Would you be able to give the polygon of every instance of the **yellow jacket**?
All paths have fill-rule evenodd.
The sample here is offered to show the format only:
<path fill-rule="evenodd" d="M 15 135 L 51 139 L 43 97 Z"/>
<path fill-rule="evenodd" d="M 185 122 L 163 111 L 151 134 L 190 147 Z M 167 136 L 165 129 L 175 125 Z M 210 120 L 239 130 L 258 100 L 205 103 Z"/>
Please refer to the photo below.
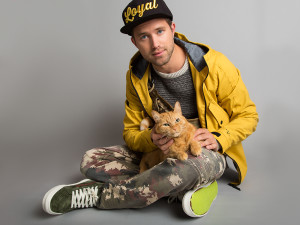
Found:
<path fill-rule="evenodd" d="M 251 100 L 247 90 L 241 78 L 239 70 L 222 54 L 212 49 L 208 46 L 202 44 L 191 42 L 182 34 L 175 33 L 175 43 L 183 47 L 188 54 L 189 63 L 196 92 L 197 106 L 199 118 L 202 127 L 207 129 L 212 132 L 222 147 L 221 153 L 230 157 L 233 161 L 239 175 L 239 181 L 233 184 L 238 185 L 243 181 L 247 171 L 247 165 L 245 156 L 241 141 L 247 138 L 251 133 L 255 131 L 258 121 L 258 116 L 255 105 Z M 151 115 L 152 107 L 152 101 L 149 95 L 147 86 L 150 70 L 150 64 L 137 52 L 130 62 L 130 66 L 126 76 L 126 96 L 123 138 L 130 149 L 141 152 L 148 152 L 153 150 L 157 147 L 152 143 L 150 135 L 152 130 L 140 131 L 139 126 L 142 119 Z M 199 59 L 200 46 L 207 53 L 203 56 L 206 63 Z"/>

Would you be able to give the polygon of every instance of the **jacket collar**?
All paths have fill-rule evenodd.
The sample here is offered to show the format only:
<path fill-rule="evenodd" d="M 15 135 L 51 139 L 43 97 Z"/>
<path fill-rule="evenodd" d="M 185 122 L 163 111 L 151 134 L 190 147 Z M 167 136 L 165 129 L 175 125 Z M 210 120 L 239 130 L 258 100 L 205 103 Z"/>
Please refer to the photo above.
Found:
<path fill-rule="evenodd" d="M 190 42 L 186 39 L 184 35 L 177 33 L 175 33 L 174 42 L 178 45 L 184 48 L 188 55 L 188 56 L 196 69 L 200 72 L 207 64 L 204 58 L 204 55 L 209 51 L 209 47 L 204 45 L 194 43 Z M 139 52 L 137 52 L 131 61 L 131 67 L 133 74 L 139 78 L 140 79 L 142 79 L 149 65 L 149 62 L 145 60 Z"/>

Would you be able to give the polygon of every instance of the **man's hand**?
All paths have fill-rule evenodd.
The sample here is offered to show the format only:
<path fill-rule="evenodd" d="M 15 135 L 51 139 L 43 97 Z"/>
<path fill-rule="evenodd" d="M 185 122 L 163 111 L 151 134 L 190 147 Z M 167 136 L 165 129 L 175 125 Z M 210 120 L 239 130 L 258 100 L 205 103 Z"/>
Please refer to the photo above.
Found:
<path fill-rule="evenodd" d="M 152 128 L 151 137 L 151 138 L 153 142 L 158 148 L 162 150 L 164 154 L 168 154 L 169 150 L 169 147 L 173 144 L 174 140 L 170 138 L 166 137 L 162 136 L 164 135 L 158 134 L 156 133 L 154 128 L 153 130 Z"/>
<path fill-rule="evenodd" d="M 201 146 L 206 148 L 207 149 L 215 151 L 217 151 L 219 150 L 219 146 L 216 139 L 215 138 L 212 133 L 211 133 L 207 130 L 208 129 L 200 128 L 196 130 L 194 139 L 201 142 Z"/>

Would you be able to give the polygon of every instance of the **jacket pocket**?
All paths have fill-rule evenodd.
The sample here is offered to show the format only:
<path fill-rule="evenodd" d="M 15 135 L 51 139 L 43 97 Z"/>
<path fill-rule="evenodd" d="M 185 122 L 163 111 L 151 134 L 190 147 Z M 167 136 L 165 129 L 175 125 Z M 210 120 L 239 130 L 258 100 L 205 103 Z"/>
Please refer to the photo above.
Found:
<path fill-rule="evenodd" d="M 209 106 L 209 110 L 212 115 L 217 123 L 218 123 L 219 127 L 222 127 L 229 123 L 229 117 L 225 110 L 224 110 L 218 105 L 214 103 L 210 103 Z"/>

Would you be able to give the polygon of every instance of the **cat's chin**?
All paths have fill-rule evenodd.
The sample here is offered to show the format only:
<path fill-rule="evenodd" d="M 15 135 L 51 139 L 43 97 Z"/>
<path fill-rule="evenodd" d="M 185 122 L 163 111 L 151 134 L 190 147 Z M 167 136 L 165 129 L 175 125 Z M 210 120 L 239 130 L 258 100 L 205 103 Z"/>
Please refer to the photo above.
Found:
<path fill-rule="evenodd" d="M 180 133 L 176 133 L 171 135 L 173 136 L 171 137 L 176 138 L 180 136 Z"/>

